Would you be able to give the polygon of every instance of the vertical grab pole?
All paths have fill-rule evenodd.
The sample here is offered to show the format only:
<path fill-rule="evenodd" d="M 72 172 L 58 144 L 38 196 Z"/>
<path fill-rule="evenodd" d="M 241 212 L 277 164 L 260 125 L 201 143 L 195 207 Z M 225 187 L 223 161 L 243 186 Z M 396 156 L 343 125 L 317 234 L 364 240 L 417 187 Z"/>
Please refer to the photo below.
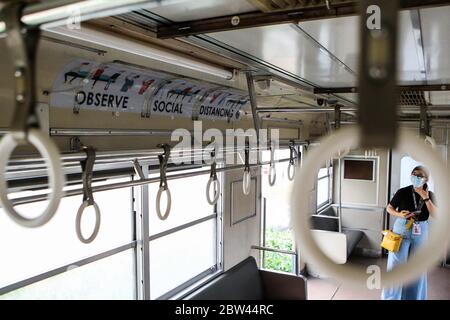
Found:
<path fill-rule="evenodd" d="M 361 147 L 366 148 L 391 148 L 395 146 L 397 139 L 397 115 L 396 110 L 398 94 L 396 88 L 397 47 L 398 1 L 392 0 L 362 0 L 360 5 L 361 15 L 360 23 L 361 45 L 359 76 L 359 120 L 361 136 Z"/>
<path fill-rule="evenodd" d="M 338 232 L 342 232 L 342 185 L 341 164 L 341 157 L 339 157 L 338 160 L 338 173 L 337 171 L 338 179 L 338 213 L 337 211 L 338 217 Z M 341 110 L 339 105 L 335 105 L 335 130 L 339 130 L 341 126 Z"/>

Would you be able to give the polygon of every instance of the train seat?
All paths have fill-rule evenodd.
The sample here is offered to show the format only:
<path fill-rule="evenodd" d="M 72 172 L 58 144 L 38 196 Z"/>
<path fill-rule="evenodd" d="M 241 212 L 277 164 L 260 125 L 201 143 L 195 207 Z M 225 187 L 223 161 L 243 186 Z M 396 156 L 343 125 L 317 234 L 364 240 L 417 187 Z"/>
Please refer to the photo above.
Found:
<path fill-rule="evenodd" d="M 241 262 L 202 287 L 187 297 L 188 300 L 307 300 L 306 278 L 290 274 L 258 269 L 255 259 L 250 256 Z"/>
<path fill-rule="evenodd" d="M 352 253 L 362 238 L 364 233 L 360 230 L 354 229 L 342 228 L 342 232 L 339 232 L 339 221 L 332 207 L 329 207 L 318 215 L 313 215 L 311 219 L 312 225 L 312 232 L 319 246 L 323 251 L 337 263 L 346 264 L 347 259 Z"/>

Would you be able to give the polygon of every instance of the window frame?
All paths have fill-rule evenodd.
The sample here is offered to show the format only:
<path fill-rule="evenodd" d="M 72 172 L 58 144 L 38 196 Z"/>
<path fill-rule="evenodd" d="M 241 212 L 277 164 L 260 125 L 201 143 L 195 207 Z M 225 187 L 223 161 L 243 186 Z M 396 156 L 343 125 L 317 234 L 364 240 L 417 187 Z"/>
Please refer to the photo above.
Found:
<path fill-rule="evenodd" d="M 211 212 L 211 215 L 190 221 L 181 225 L 171 228 L 150 236 L 148 219 L 149 211 L 149 206 L 154 204 L 146 199 L 142 204 L 141 208 L 137 208 L 138 216 L 142 214 L 142 217 L 147 216 L 147 219 L 141 219 L 143 225 L 138 224 L 138 228 L 142 228 L 147 236 L 142 240 L 146 242 L 141 251 L 142 252 L 141 265 L 138 275 L 140 274 L 147 275 L 137 281 L 141 292 L 137 293 L 142 296 L 144 300 L 150 300 L 150 283 L 152 278 L 149 259 L 150 253 L 150 242 L 189 228 L 210 220 L 215 219 L 215 240 L 216 254 L 215 265 L 203 271 L 181 284 L 153 300 L 160 300 L 171 299 L 173 300 L 182 299 L 219 274 L 223 272 L 223 208 L 224 172 L 218 172 L 217 174 L 220 186 L 221 192 L 219 199 Z M 187 173 L 203 167 L 202 165 L 190 165 L 170 168 L 168 172 L 174 171 Z M 149 166 L 143 166 L 143 172 L 146 179 L 152 174 L 159 174 L 159 167 Z M 143 185 L 136 190 L 141 194 L 138 197 L 142 199 L 148 198 L 148 185 Z M 217 162 L 217 169 L 224 165 L 222 162 Z"/>
<path fill-rule="evenodd" d="M 261 195 L 260 199 L 261 205 L 261 216 L 260 227 L 261 225 L 260 240 L 261 246 L 254 246 L 253 249 L 261 251 L 260 258 L 260 263 L 263 269 L 265 267 L 265 262 L 266 252 L 271 252 L 279 254 L 286 255 L 291 257 L 291 266 L 292 274 L 299 274 L 299 269 L 300 263 L 298 249 L 294 240 L 293 245 L 293 252 L 291 253 L 281 252 L 286 250 L 281 250 L 274 248 L 270 248 L 266 246 L 266 230 L 267 212 L 266 208 L 267 204 L 267 197 Z M 274 158 L 278 161 L 285 161 L 290 159 L 290 157 L 282 157 L 281 155 L 277 155 L 277 152 L 282 151 L 288 151 L 288 148 L 281 148 L 275 150 L 275 154 Z M 296 161 L 302 163 L 302 158 L 295 158 Z M 291 183 L 293 182 L 286 178 L 285 182 Z M 302 149 L 296 150 L 301 153 L 299 154 L 303 154 Z M 263 187 L 261 184 L 261 194 Z"/>
<path fill-rule="evenodd" d="M 150 300 L 150 279 L 149 247 L 150 241 L 158 239 L 207 221 L 215 218 L 215 230 L 216 264 L 164 294 L 156 299 L 181 299 L 214 277 L 223 272 L 223 196 L 221 195 L 217 204 L 213 207 L 211 215 L 180 225 L 151 236 L 149 232 L 149 206 L 154 204 L 149 199 L 148 189 L 149 184 L 127 188 L 131 194 L 129 207 L 133 228 L 133 236 L 130 242 L 98 253 L 68 264 L 40 272 L 36 272 L 34 276 L 17 281 L 0 288 L 0 296 L 66 272 L 70 270 L 70 266 L 76 265 L 81 267 L 123 252 L 130 249 L 134 250 L 136 300 Z M 187 165 L 171 167 L 169 171 L 189 172 L 204 167 L 201 165 L 193 166 Z M 142 162 L 141 166 L 145 178 L 149 177 L 150 173 L 159 172 L 159 168 L 151 167 L 149 163 Z M 131 181 L 135 179 L 135 174 L 129 173 L 123 173 L 106 179 L 129 177 Z M 224 172 L 217 172 L 221 190 L 224 190 Z M 217 163 L 218 168 L 223 163 Z M 28 179 L 25 175 L 22 179 Z"/>
<path fill-rule="evenodd" d="M 318 178 L 319 172 L 317 173 L 315 181 L 315 198 L 316 212 L 318 212 L 322 210 L 328 206 L 332 204 L 332 199 L 333 177 L 333 171 L 332 160 L 328 161 L 325 167 L 323 167 L 327 169 L 327 174 L 319 178 L 319 176 Z M 318 203 L 318 182 L 325 179 L 328 179 L 328 193 L 327 198 L 324 202 L 320 203 Z"/>
<path fill-rule="evenodd" d="M 131 249 L 135 249 L 137 245 L 137 240 L 133 237 L 130 241 L 119 246 L 110 248 L 110 249 L 92 255 L 88 255 L 87 257 L 73 261 L 64 265 L 56 266 L 52 268 L 39 272 L 34 275 L 12 283 L 0 288 L 0 297 L 5 294 L 11 293 L 17 290 L 28 286 L 64 273 L 70 271 L 72 266 L 82 267 L 113 256 Z M 130 214 L 133 214 L 133 206 L 134 192 L 132 187 L 126 187 L 130 193 Z M 128 177 L 132 180 L 134 179 L 134 175 L 130 174 L 118 174 L 120 175 L 109 177 L 108 179 L 114 179 Z M 25 176 L 21 179 L 27 179 L 29 176 Z M 136 289 L 138 288 L 138 284 L 136 282 Z M 138 297 L 136 291 L 135 297 Z M 74 210 L 78 210 L 78 208 L 74 208 Z M 40 202 L 39 200 L 34 202 Z M 134 215 L 132 219 L 135 219 Z M 135 234 L 134 229 L 133 232 Z"/>

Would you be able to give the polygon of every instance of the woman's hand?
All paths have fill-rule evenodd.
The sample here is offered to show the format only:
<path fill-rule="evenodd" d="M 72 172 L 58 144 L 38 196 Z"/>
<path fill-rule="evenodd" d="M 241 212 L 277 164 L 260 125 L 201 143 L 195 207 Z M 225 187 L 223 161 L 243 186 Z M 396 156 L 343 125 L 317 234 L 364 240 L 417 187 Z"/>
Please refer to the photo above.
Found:
<path fill-rule="evenodd" d="M 400 216 L 406 219 L 408 219 L 414 216 L 414 213 L 410 212 L 407 210 L 401 210 L 403 211 L 399 212 Z"/>
<path fill-rule="evenodd" d="M 428 191 L 421 188 L 415 188 L 415 192 L 416 192 L 420 195 L 422 199 L 426 199 L 429 198 L 429 193 Z"/>
<path fill-rule="evenodd" d="M 386 209 L 388 213 L 401 218 L 408 219 L 414 216 L 414 214 L 407 210 L 403 210 L 400 212 L 399 212 L 390 204 L 389 203 Z"/>

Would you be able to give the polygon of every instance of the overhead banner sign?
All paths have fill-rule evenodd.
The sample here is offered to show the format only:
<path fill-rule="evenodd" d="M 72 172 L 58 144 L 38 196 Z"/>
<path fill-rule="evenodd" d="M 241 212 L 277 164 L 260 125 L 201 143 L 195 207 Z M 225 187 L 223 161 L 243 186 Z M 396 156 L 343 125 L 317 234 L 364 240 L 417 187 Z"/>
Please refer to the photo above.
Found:
<path fill-rule="evenodd" d="M 226 119 L 236 120 L 240 118 L 242 108 L 250 101 L 248 95 L 244 95 L 240 93 L 232 91 L 216 90 L 207 94 L 207 95 L 202 101 L 199 111 L 199 119 L 219 119 L 228 120 Z"/>
<path fill-rule="evenodd" d="M 50 99 L 50 106 L 56 107 L 91 110 L 138 113 L 146 116 L 159 115 L 174 117 L 186 117 L 191 118 L 195 115 L 202 119 L 218 119 L 232 121 L 239 119 L 242 110 L 249 101 L 248 94 L 240 90 L 219 88 L 211 84 L 183 78 L 176 78 L 172 75 L 146 70 L 119 63 L 101 64 L 96 62 L 79 59 L 66 65 L 55 81 Z"/>

